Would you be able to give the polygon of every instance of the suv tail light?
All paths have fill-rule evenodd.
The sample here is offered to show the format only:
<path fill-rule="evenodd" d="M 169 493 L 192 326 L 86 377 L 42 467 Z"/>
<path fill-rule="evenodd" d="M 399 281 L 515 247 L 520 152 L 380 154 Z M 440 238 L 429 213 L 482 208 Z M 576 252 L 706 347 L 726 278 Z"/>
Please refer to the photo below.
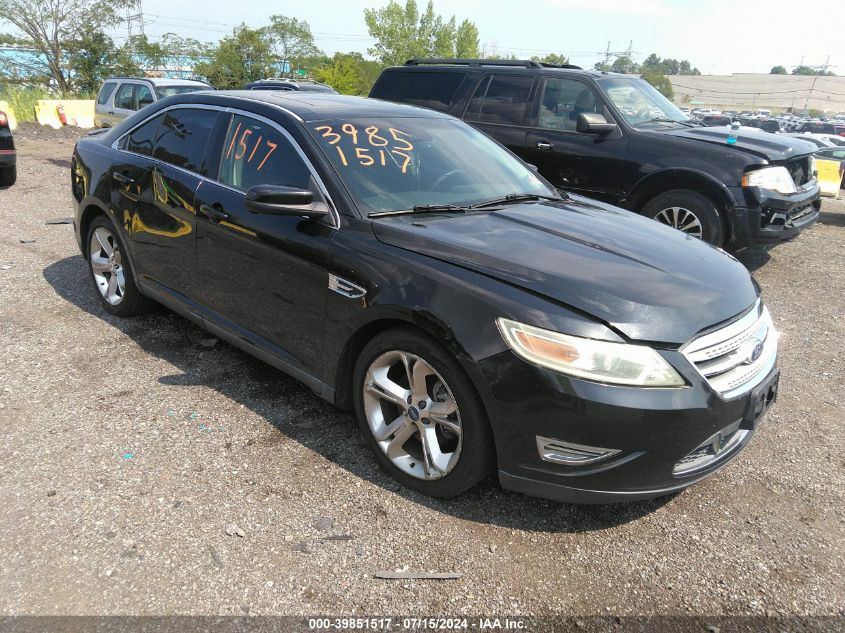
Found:
<path fill-rule="evenodd" d="M 8 125 L 8 118 L 5 112 L 1 111 L 0 112 L 0 127 L 4 127 Z"/>

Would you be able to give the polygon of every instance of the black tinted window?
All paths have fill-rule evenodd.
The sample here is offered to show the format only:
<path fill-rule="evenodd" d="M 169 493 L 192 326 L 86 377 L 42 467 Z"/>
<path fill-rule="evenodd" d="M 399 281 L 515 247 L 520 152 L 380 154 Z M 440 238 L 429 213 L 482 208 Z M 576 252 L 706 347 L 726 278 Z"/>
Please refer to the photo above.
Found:
<path fill-rule="evenodd" d="M 481 112 L 478 121 L 483 122 L 519 125 L 523 124 L 529 95 L 533 81 L 533 77 L 503 76 L 494 76 L 484 98 L 481 108 Z"/>
<path fill-rule="evenodd" d="M 483 79 L 478 86 L 468 106 L 464 116 L 464 119 L 468 121 L 476 121 L 480 112 L 482 103 L 490 82 L 490 77 L 488 76 Z"/>
<path fill-rule="evenodd" d="M 382 75 L 371 92 L 371 97 L 392 101 L 408 103 L 443 111 L 447 110 L 451 104 L 454 96 L 463 79 L 463 73 L 445 72 L 414 72 L 386 71 Z"/>
<path fill-rule="evenodd" d="M 97 101 L 98 105 L 105 105 L 115 88 L 116 84 L 112 82 L 106 82 L 102 87 L 98 96 Z"/>
<path fill-rule="evenodd" d="M 128 151 L 148 156 L 152 156 L 155 138 L 164 115 L 160 115 L 142 125 L 129 134 L 126 146 Z"/>
<path fill-rule="evenodd" d="M 155 149 L 153 155 L 156 159 L 199 173 L 202 165 L 206 145 L 213 129 L 218 115 L 217 111 L 197 109 L 176 109 L 169 111 L 165 114 L 156 138 Z"/>
<path fill-rule="evenodd" d="M 137 97 L 138 109 L 139 109 L 149 104 L 153 103 L 154 99 L 153 98 L 152 92 L 148 86 L 144 85 L 139 85 L 136 87 L 137 93 Z"/>
<path fill-rule="evenodd" d="M 222 150 L 219 181 L 227 185 L 245 191 L 258 184 L 280 185 L 301 188 L 309 188 L 311 174 L 298 152 L 288 139 L 276 129 L 266 124 L 247 117 L 237 115 L 232 118 Z"/>

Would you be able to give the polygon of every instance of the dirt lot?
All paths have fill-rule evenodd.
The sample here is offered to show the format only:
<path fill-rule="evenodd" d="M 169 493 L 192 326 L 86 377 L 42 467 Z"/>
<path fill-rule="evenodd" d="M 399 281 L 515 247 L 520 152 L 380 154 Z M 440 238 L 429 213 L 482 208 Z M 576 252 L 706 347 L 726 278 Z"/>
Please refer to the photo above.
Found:
<path fill-rule="evenodd" d="M 845 202 L 825 200 L 821 221 L 795 241 L 741 256 L 760 284 L 782 336 L 780 398 L 746 452 L 721 473 L 673 498 L 614 507 L 576 507 L 505 493 L 491 480 L 454 501 L 433 501 L 398 487 L 376 464 L 359 437 L 351 415 L 331 407 L 295 381 L 221 342 L 209 350 L 201 344 L 206 332 L 168 312 L 123 321 L 107 316 L 98 306 L 69 225 L 46 225 L 47 220 L 70 216 L 68 169 L 74 134 L 38 134 L 28 127 L 19 134 L 19 182 L 0 196 L 0 614 L 366 614 L 845 614 Z M 463 573 L 452 581 L 375 580 L 374 572 L 399 569 Z"/>

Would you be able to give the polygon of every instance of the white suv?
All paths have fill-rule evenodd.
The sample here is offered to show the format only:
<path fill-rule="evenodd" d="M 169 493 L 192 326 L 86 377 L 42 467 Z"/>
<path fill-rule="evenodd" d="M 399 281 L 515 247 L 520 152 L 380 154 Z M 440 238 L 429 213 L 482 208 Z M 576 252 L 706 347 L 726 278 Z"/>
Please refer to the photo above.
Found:
<path fill-rule="evenodd" d="M 160 99 L 182 93 L 210 90 L 215 89 L 205 82 L 193 80 L 125 77 L 115 77 L 105 81 L 99 91 L 96 102 L 94 123 L 96 127 L 112 127 L 143 107 Z"/>

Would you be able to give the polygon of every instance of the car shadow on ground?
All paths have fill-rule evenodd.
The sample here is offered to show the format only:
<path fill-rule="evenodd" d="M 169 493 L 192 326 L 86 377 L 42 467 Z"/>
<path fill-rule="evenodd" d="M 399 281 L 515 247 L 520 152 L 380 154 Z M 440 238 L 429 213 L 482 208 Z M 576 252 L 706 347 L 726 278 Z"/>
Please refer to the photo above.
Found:
<path fill-rule="evenodd" d="M 774 247 L 770 245 L 756 245 L 742 250 L 738 252 L 732 253 L 743 265 L 745 265 L 749 272 L 753 272 L 761 268 L 770 261 L 771 257 L 769 250 Z"/>
<path fill-rule="evenodd" d="M 59 260 L 43 270 L 43 277 L 63 299 L 116 328 L 132 339 L 146 353 L 161 358 L 179 369 L 182 373 L 159 377 L 159 383 L 174 386 L 203 386 L 213 389 L 264 418 L 271 427 L 266 437 L 232 446 L 230 450 L 249 449 L 274 450 L 284 434 L 355 475 L 431 509 L 466 520 L 525 530 L 555 532 L 583 532 L 604 529 L 638 519 L 657 510 L 674 497 L 608 506 L 581 506 L 536 499 L 502 490 L 493 476 L 454 500 L 440 500 L 423 496 L 398 484 L 380 467 L 364 442 L 352 413 L 335 408 L 298 382 L 259 360 L 221 341 L 212 349 L 205 349 L 199 342 L 211 336 L 205 330 L 164 308 L 145 316 L 128 319 L 113 317 L 102 309 L 89 279 L 86 263 L 80 255 Z"/>
<path fill-rule="evenodd" d="M 839 212 L 822 211 L 819 215 L 819 222 L 823 224 L 835 226 L 845 226 L 845 213 Z M 842 197 L 845 197 L 844 193 Z"/>

